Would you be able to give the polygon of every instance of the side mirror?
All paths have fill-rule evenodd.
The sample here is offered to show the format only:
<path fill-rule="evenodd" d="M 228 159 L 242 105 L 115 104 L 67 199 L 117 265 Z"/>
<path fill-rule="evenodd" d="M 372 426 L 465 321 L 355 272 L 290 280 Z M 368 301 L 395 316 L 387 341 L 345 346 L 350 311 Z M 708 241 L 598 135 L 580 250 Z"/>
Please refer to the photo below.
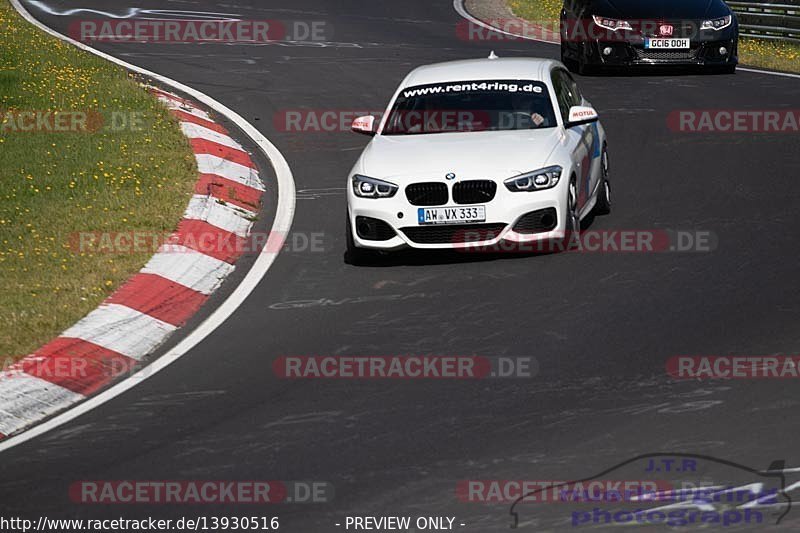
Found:
<path fill-rule="evenodd" d="M 587 106 L 574 106 L 570 108 L 569 113 L 568 120 L 565 125 L 566 128 L 597 122 L 599 120 L 599 116 L 597 112 L 594 108 Z"/>
<path fill-rule="evenodd" d="M 358 117 L 353 121 L 352 126 L 352 131 L 358 133 L 372 136 L 376 135 L 375 126 L 375 116 L 370 115 Z"/>

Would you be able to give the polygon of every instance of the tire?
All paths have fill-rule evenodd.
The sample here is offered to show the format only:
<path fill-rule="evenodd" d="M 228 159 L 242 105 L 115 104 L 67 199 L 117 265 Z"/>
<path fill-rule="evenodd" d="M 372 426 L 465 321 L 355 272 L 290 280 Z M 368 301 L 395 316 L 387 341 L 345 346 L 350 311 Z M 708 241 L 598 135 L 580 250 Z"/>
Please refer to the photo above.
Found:
<path fill-rule="evenodd" d="M 597 70 L 596 65 L 586 63 L 586 55 L 583 48 L 582 43 L 579 43 L 576 48 L 576 59 L 574 60 L 575 66 L 573 71 L 579 75 L 583 76 L 590 75 L 594 74 Z"/>
<path fill-rule="evenodd" d="M 705 72 L 712 75 L 731 75 L 736 73 L 737 64 L 733 64 L 731 65 L 717 65 L 709 66 L 705 67 Z"/>
<path fill-rule="evenodd" d="M 579 56 L 577 63 L 576 72 L 581 76 L 585 76 L 589 73 L 589 68 Z"/>
<path fill-rule="evenodd" d="M 346 244 L 345 263 L 355 266 L 362 266 L 370 264 L 372 259 L 374 259 L 374 254 L 370 251 L 356 246 L 353 236 L 353 230 L 350 219 L 349 212 L 346 221 Z"/>
<path fill-rule="evenodd" d="M 611 185 L 609 179 L 609 172 L 610 168 L 607 147 L 605 144 L 603 148 L 601 165 L 602 173 L 602 180 L 599 186 L 596 203 L 592 213 L 597 216 L 610 215 L 612 206 L 611 201 Z"/>
<path fill-rule="evenodd" d="M 562 250 L 567 251 L 574 249 L 580 245 L 580 221 L 577 204 L 578 197 L 577 186 L 577 180 L 574 174 L 570 180 L 567 192 L 567 206 L 566 215 L 565 236 L 562 242 Z"/>
<path fill-rule="evenodd" d="M 597 74 L 601 71 L 599 65 L 589 64 L 584 61 L 581 56 L 577 61 L 577 73 L 581 76 L 592 76 Z"/>
<path fill-rule="evenodd" d="M 561 46 L 561 59 L 562 63 L 566 66 L 569 71 L 573 73 L 577 73 L 578 69 L 578 65 L 577 61 L 569 56 L 569 52 L 566 44 L 562 39 Z"/>

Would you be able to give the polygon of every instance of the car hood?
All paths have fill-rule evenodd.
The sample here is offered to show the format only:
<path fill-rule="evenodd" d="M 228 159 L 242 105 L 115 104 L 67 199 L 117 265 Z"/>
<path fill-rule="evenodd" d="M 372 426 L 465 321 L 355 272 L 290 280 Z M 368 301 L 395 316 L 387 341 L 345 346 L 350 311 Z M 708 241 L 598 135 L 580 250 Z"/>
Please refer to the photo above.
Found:
<path fill-rule="evenodd" d="M 722 0 L 595 0 L 592 4 L 590 14 L 624 19 L 659 20 L 702 20 L 721 17 L 731 12 Z"/>
<path fill-rule="evenodd" d="M 565 136 L 561 127 L 539 130 L 522 130 L 493 132 L 449 133 L 414 135 L 376 136 L 364 151 L 354 171 L 379 179 L 393 179 L 401 182 L 416 179 L 442 179 L 449 173 L 454 173 L 459 179 L 489 178 L 500 179 L 510 177 L 547 166 L 549 157 Z"/>

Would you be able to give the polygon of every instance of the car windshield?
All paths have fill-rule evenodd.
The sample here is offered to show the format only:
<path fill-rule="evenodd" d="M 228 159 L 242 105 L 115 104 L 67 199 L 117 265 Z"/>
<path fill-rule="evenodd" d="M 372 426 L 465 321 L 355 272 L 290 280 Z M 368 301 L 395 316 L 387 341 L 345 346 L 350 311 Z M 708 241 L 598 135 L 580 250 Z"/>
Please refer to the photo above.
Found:
<path fill-rule="evenodd" d="M 538 129 L 556 127 L 556 119 L 546 85 L 542 82 L 522 80 L 478 80 L 425 85 L 410 87 L 402 90 L 396 99 L 382 133 L 388 135 L 432 134 L 436 133 Z"/>

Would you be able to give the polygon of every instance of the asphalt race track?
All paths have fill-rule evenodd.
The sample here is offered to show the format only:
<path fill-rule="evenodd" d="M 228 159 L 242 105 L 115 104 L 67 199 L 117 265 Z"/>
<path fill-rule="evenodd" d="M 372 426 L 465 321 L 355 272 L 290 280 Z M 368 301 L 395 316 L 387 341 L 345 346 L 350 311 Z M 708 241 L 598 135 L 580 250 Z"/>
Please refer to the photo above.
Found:
<path fill-rule="evenodd" d="M 292 167 L 298 191 L 294 233 L 321 236 L 324 251 L 292 250 L 282 253 L 261 284 L 232 317 L 191 353 L 134 389 L 58 429 L 3 453 L 0 459 L 0 508 L 5 516 L 94 517 L 279 515 L 282 531 L 310 533 L 344 530 L 344 517 L 371 515 L 455 516 L 458 530 L 481 532 L 509 530 L 509 505 L 464 503 L 455 496 L 459 479 L 581 479 L 639 454 L 667 451 L 710 455 L 762 470 L 779 459 L 789 468 L 800 466 L 797 383 L 791 380 L 679 381 L 666 376 L 665 363 L 673 355 L 797 354 L 800 317 L 800 233 L 796 213 L 800 198 L 800 142 L 797 133 L 680 133 L 666 127 L 670 112 L 685 109 L 792 109 L 800 102 L 799 79 L 744 72 L 731 76 L 685 72 L 578 78 L 582 89 L 600 113 L 609 138 L 615 206 L 611 216 L 595 219 L 591 230 L 682 230 L 713 233 L 717 242 L 714 251 L 686 253 L 583 253 L 538 255 L 403 254 L 368 268 L 344 263 L 345 178 L 368 138 L 348 133 L 278 132 L 273 117 L 289 109 L 382 110 L 405 73 L 421 64 L 489 55 L 558 57 L 558 46 L 526 41 L 467 42 L 457 37 L 458 16 L 449 0 L 409 0 L 402 2 L 299 0 L 143 1 L 135 7 L 233 13 L 243 18 L 326 21 L 325 43 L 225 44 L 100 44 L 103 51 L 201 90 L 238 112 L 277 145 Z M 271 506 L 84 505 L 71 502 L 67 489 L 78 480 L 321 480 L 336 487 L 332 502 Z M 540 370 L 535 378 L 455 381 L 281 380 L 273 372 L 273 360 L 282 355 L 413 355 L 535 356 Z M 53 10 L 82 7 L 121 12 L 131 5 L 117 2 L 50 0 Z M 63 33 L 72 20 L 100 15 L 53 16 L 25 2 L 34 16 Z M 800 523 L 800 510 L 794 510 L 776 529 L 794 530 Z M 529 530 L 558 530 L 544 522 Z"/>

